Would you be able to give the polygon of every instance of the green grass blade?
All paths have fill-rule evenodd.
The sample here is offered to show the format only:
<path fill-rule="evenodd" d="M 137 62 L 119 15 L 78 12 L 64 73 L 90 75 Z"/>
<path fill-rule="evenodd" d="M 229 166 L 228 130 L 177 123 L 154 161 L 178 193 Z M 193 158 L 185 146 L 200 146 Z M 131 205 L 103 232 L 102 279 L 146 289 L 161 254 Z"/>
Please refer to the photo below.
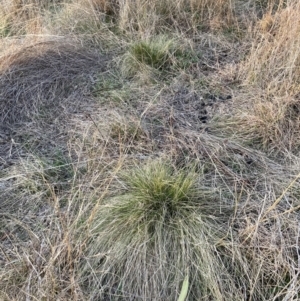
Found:
<path fill-rule="evenodd" d="M 185 300 L 187 296 L 189 284 L 189 277 L 187 274 L 183 282 L 181 290 L 179 297 L 177 301 L 185 301 Z"/>

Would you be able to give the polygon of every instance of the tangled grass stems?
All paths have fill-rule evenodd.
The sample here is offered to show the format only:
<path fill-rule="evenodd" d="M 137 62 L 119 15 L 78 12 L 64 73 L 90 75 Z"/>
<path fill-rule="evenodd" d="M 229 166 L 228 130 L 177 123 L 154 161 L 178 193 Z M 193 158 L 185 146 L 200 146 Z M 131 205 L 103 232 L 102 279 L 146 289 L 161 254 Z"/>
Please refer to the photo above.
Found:
<path fill-rule="evenodd" d="M 227 265 L 229 261 L 221 261 L 228 255 L 226 247 L 219 248 L 218 243 L 222 237 L 226 236 L 226 228 L 232 207 L 223 205 L 213 193 L 201 185 L 201 176 L 192 169 L 179 170 L 170 164 L 158 161 L 142 167 L 138 167 L 122 175 L 122 182 L 125 187 L 124 193 L 107 200 L 105 205 L 99 208 L 98 215 L 90 229 L 90 239 L 87 250 L 86 259 L 82 268 L 82 280 L 85 286 L 88 282 L 89 290 L 95 292 L 94 300 L 177 300 L 186 274 L 190 275 L 189 291 L 188 296 L 189 300 L 208 300 L 209 296 L 213 296 L 214 300 L 223 300 L 223 296 L 227 296 L 231 300 L 240 300 L 240 291 L 234 289 L 236 281 L 233 276 L 229 274 Z"/>
<path fill-rule="evenodd" d="M 177 0 L 67 0 L 0 0 L 1 75 L 0 146 L 0 300 L 143 300 L 173 301 L 178 299 L 199 300 L 276 301 L 299 300 L 299 198 L 299 114 L 299 21 L 299 0 Z M 169 158 L 169 162 L 160 161 L 144 166 L 145 160 L 163 155 Z M 193 158 L 202 163 L 200 168 L 184 168 Z M 214 131 L 212 118 L 228 115 L 218 123 L 219 128 Z M 150 86 L 138 78 L 152 81 Z M 133 163 L 141 166 L 129 171 Z"/>

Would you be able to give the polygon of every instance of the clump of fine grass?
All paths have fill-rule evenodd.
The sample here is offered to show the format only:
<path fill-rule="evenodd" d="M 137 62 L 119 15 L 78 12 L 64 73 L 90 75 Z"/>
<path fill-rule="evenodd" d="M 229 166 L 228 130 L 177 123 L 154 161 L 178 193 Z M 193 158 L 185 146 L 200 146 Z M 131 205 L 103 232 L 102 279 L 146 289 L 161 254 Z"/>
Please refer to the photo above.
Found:
<path fill-rule="evenodd" d="M 291 97 L 275 97 L 271 98 L 264 95 L 259 95 L 260 91 L 256 90 L 257 96 L 248 97 L 253 101 L 251 107 L 243 106 L 236 108 L 233 116 L 217 119 L 212 126 L 219 135 L 222 131 L 225 135 L 231 135 L 242 143 L 254 148 L 259 149 L 274 157 L 289 153 L 298 154 L 300 147 L 300 122 L 299 115 L 300 105 L 298 100 Z"/>
<path fill-rule="evenodd" d="M 157 71 L 161 71 L 166 68 L 170 67 L 172 63 L 171 58 L 171 48 L 173 45 L 173 41 L 163 36 L 157 38 L 147 41 L 141 41 L 137 42 L 130 46 L 129 51 L 125 55 L 122 64 L 122 69 L 125 74 L 131 76 L 139 72 L 145 73 L 149 73 Z"/>
<path fill-rule="evenodd" d="M 208 300 L 209 296 L 216 300 L 223 300 L 224 296 L 232 300 L 240 300 L 240 291 L 232 288 L 239 284 L 234 279 L 234 275 L 230 275 L 226 266 L 229 262 L 226 258 L 225 238 L 223 248 L 217 246 L 220 239 L 226 236 L 226 226 L 230 217 L 230 204 L 223 204 L 211 191 L 201 185 L 201 175 L 197 174 L 194 169 L 177 169 L 170 164 L 159 161 L 129 171 L 121 176 L 120 183 L 125 188 L 124 192 L 112 198 L 106 200 L 105 204 L 99 207 L 98 212 L 90 223 L 89 233 L 90 237 L 83 265 L 82 281 L 88 290 L 94 292 L 93 299 L 102 300 L 126 300 L 130 299 L 153 300 L 176 300 L 179 295 L 183 281 L 186 275 L 190 275 L 189 292 L 189 300 Z"/>
<path fill-rule="evenodd" d="M 181 46 L 179 41 L 164 35 L 158 35 L 158 36 L 148 39 L 141 40 L 132 44 L 126 54 L 124 55 L 121 68 L 124 74 L 131 76 L 139 73 L 142 74 L 158 74 L 158 72 L 163 73 L 175 71 L 181 68 L 185 68 L 189 65 L 198 60 L 198 55 L 186 41 L 182 41 Z"/>
<path fill-rule="evenodd" d="M 142 41 L 133 45 L 131 49 L 131 54 L 135 57 L 138 62 L 145 64 L 157 69 L 163 69 L 164 67 L 165 66 L 169 64 L 168 59 L 169 61 L 169 51 L 172 41 L 156 40 L 158 41 L 150 41 L 149 43 Z"/>
<path fill-rule="evenodd" d="M 107 29 L 104 23 L 104 15 L 98 12 L 92 1 L 72 1 L 64 4 L 59 11 L 55 14 L 50 23 L 52 27 L 52 30 L 58 31 L 64 35 L 71 35 L 78 38 L 82 40 L 91 42 L 95 45 L 99 44 L 99 40 L 104 36 L 104 31 L 107 36 Z"/>

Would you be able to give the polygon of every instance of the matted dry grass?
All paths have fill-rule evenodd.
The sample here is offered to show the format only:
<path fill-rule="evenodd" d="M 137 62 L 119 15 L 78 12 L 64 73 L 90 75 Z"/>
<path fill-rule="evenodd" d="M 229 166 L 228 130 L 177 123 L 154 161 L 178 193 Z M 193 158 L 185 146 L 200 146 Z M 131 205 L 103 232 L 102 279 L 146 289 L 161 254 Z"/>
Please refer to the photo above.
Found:
<path fill-rule="evenodd" d="M 299 239 L 300 205 L 299 114 L 297 88 L 297 41 L 292 21 L 299 9 L 295 1 L 176 1 L 73 1 L 13 1 L 11 7 L 1 0 L 0 11 L 7 16 L 1 24 L 0 73 L 0 300 L 90 300 L 178 300 L 183 284 L 187 292 L 185 300 L 292 301 L 299 299 Z M 38 21 L 35 29 L 27 24 Z"/>
<path fill-rule="evenodd" d="M 2 131 L 2 140 L 0 151 L 3 165 L 9 165 L 12 160 L 26 153 L 46 153 L 51 149 L 67 149 L 60 144 L 66 145 L 67 141 L 68 124 L 73 115 L 92 110 L 90 98 L 91 90 L 98 72 L 103 72 L 106 68 L 108 57 L 95 50 L 87 50 L 74 43 L 63 42 L 59 39 L 55 39 L 48 41 L 43 40 L 39 42 L 26 40 L 16 49 L 16 45 L 10 45 L 0 58 L 0 84 L 1 88 L 0 97 L 1 104 L 0 121 L 0 127 Z"/>

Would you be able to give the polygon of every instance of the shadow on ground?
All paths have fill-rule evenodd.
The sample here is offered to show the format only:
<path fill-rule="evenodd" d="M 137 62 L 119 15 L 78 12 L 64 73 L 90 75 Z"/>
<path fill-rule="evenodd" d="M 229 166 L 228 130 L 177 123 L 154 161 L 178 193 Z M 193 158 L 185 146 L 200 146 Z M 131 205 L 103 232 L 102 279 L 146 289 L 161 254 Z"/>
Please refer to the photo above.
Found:
<path fill-rule="evenodd" d="M 12 164 L 13 160 L 27 153 L 50 154 L 58 147 L 61 152 L 62 145 L 66 144 L 66 138 L 70 117 L 74 114 L 89 111 L 89 107 L 92 103 L 89 93 L 94 82 L 95 75 L 99 72 L 103 72 L 107 68 L 108 57 L 103 55 L 96 50 L 83 49 L 75 45 L 57 42 L 43 42 L 23 48 L 0 59 L 0 101 L 1 105 L 0 116 L 0 170 Z"/>

